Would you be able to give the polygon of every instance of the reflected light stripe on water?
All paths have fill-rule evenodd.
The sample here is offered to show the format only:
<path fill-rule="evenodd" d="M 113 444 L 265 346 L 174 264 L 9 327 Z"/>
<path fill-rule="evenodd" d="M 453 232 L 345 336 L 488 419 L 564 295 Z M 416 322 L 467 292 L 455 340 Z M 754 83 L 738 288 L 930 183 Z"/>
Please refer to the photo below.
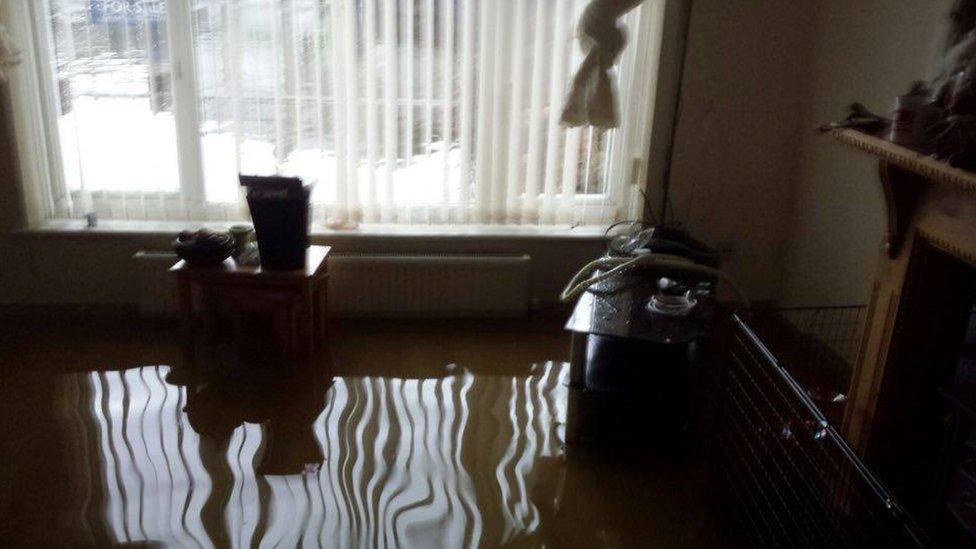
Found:
<path fill-rule="evenodd" d="M 525 447 L 518 460 L 513 465 L 513 483 L 517 486 L 519 495 L 519 506 L 516 511 L 522 524 L 522 529 L 533 532 L 538 528 L 539 522 L 537 510 L 531 499 L 525 480 L 531 473 L 537 454 L 537 435 L 533 425 L 535 410 L 532 397 L 540 381 L 539 377 L 530 377 L 522 388 L 524 403 L 524 411 L 520 416 L 519 421 L 525 425 L 519 428 L 523 436 L 517 438 L 525 440 Z"/>
<path fill-rule="evenodd" d="M 228 447 L 227 457 L 233 478 L 233 487 L 224 512 L 226 522 L 232 529 L 229 536 L 233 547 L 250 547 L 260 517 L 259 492 L 254 471 L 255 456 L 262 448 L 263 434 L 260 426 L 246 423 L 233 431 Z"/>
<path fill-rule="evenodd" d="M 130 431 L 129 422 L 130 417 L 129 412 L 130 392 L 122 373 L 111 372 L 106 376 L 110 383 L 109 393 L 118 404 L 109 406 L 112 411 L 120 410 L 120 414 L 113 413 L 112 419 L 113 427 L 113 439 L 116 443 L 123 482 L 122 483 L 124 493 L 123 506 L 125 510 L 126 528 L 131 540 L 142 540 L 146 539 L 142 525 L 143 494 L 145 481 L 136 463 L 136 457 L 130 440 L 127 435 Z"/>
<path fill-rule="evenodd" d="M 202 517 L 203 509 L 213 491 L 212 481 L 204 466 L 200 452 L 200 443 L 199 436 L 189 425 L 183 407 L 187 401 L 186 388 L 179 388 L 181 398 L 178 402 L 178 406 L 173 412 L 175 419 L 173 423 L 180 436 L 180 455 L 186 465 L 188 476 L 187 482 L 191 495 L 181 518 L 181 523 L 199 546 L 206 549 L 214 546 L 204 525 Z"/>
<path fill-rule="evenodd" d="M 387 508 L 379 506 L 381 501 L 387 501 L 381 495 L 377 498 L 377 492 L 391 488 L 389 480 L 391 471 L 398 471 L 405 466 L 405 448 L 399 442 L 399 436 L 403 433 L 395 429 L 391 435 L 390 421 L 382 421 L 379 427 L 378 435 L 373 448 L 373 460 L 376 465 L 366 485 L 366 493 L 372 498 L 376 498 L 374 524 L 387 515 Z M 387 398 L 387 390 L 379 390 L 379 412 L 386 417 L 397 417 L 392 404 L 396 399 Z M 390 543 L 386 536 L 388 528 L 384 525 L 375 530 L 369 541 L 375 546 L 380 544 L 379 535 L 384 535 L 383 544 Z M 397 392 L 402 384 L 402 380 L 391 380 L 389 386 L 390 392 Z M 392 447 L 396 449 L 396 456 L 392 464 L 388 463 L 386 456 Z"/>
<path fill-rule="evenodd" d="M 148 502 L 164 512 L 154 513 L 149 517 L 150 531 L 146 533 L 152 539 L 169 539 L 174 535 L 169 529 L 168 515 L 170 508 L 170 502 L 173 498 L 173 480 L 170 475 L 171 467 L 163 450 L 162 427 L 162 410 L 165 404 L 165 384 L 153 380 L 155 367 L 140 369 L 137 379 L 146 394 L 146 404 L 139 414 L 140 438 L 148 460 L 151 486 L 147 491 Z M 146 379 L 147 374 L 151 379 Z"/>
<path fill-rule="evenodd" d="M 166 404 L 160 412 L 160 431 L 163 437 L 163 446 L 172 469 L 173 493 L 169 519 L 170 528 L 181 546 L 188 547 L 200 546 L 200 542 L 186 526 L 184 518 L 190 501 L 192 486 L 188 465 L 181 446 L 182 432 L 179 422 L 179 414 L 182 407 L 183 395 L 181 388 L 165 384 L 163 380 L 168 371 L 167 367 L 157 367 L 156 372 L 158 382 L 165 387 L 167 395 Z M 177 429 L 167 428 L 171 425 L 177 425 Z"/>
<path fill-rule="evenodd" d="M 224 447 L 215 441 L 204 444 L 187 422 L 185 390 L 164 384 L 166 366 L 90 374 L 91 396 L 91 409 L 97 429 L 105 494 L 104 518 L 117 542 L 160 541 L 177 546 L 214 547 L 207 528 L 233 547 L 400 546 L 461 546 L 496 545 L 536 534 L 542 517 L 531 492 L 540 458 L 560 456 L 565 407 L 564 398 L 565 367 L 546 362 L 526 377 L 475 376 L 460 369 L 458 374 L 436 379 L 337 378 L 326 395 L 322 411 L 309 427 L 325 459 L 319 469 L 286 476 L 258 475 L 259 465 L 286 436 L 282 430 L 269 436 L 262 425 L 245 423 L 235 429 Z M 208 505 L 220 514 L 203 514 Z M 215 478 L 225 487 L 214 491 Z"/>
<path fill-rule="evenodd" d="M 452 430 L 457 429 L 455 405 L 453 398 L 457 377 L 452 377 L 445 378 L 438 386 L 438 391 L 435 400 L 438 405 L 439 424 L 435 426 L 438 440 L 451 440 L 453 444 L 441 444 L 433 449 L 437 458 L 443 469 L 442 484 L 442 492 L 446 500 L 446 515 L 453 521 L 456 514 L 466 523 L 467 519 L 459 494 L 457 471 L 454 466 L 452 447 L 458 442 L 452 435 Z M 446 546 L 461 546 L 465 540 L 466 531 L 449 530 L 444 532 L 446 537 L 443 541 Z M 461 376 L 465 378 L 471 376 Z"/>
<path fill-rule="evenodd" d="M 351 538 L 360 540 L 367 539 L 363 531 L 364 525 L 363 510 L 361 506 L 361 498 L 356 498 L 355 484 L 351 485 L 347 473 L 351 467 L 351 463 L 355 460 L 356 448 L 353 440 L 359 424 L 359 418 L 362 413 L 362 401 L 364 397 L 361 384 L 357 383 L 345 389 L 350 396 L 348 400 L 351 404 L 347 406 L 349 413 L 344 415 L 340 414 L 340 423 L 337 427 L 338 437 L 332 447 L 337 451 L 334 461 L 337 467 L 336 476 L 337 483 L 331 489 L 338 489 L 343 504 L 341 508 L 345 513 L 350 526 Z"/>
<path fill-rule="evenodd" d="M 477 500 L 473 482 L 467 470 L 462 463 L 462 454 L 464 439 L 463 434 L 469 418 L 468 396 L 475 380 L 472 376 L 465 376 L 461 389 L 457 394 L 459 413 L 457 423 L 451 426 L 451 432 L 445 436 L 445 440 L 453 440 L 450 464 L 455 476 L 458 497 L 462 503 L 462 507 L 466 524 L 466 529 L 463 538 L 471 546 L 479 546 L 483 526 L 481 514 L 478 509 Z"/>
<path fill-rule="evenodd" d="M 395 540 L 395 513 L 390 512 L 390 504 L 407 490 L 407 476 L 401 472 L 410 471 L 414 450 L 414 422 L 405 405 L 407 392 L 407 380 L 391 380 L 384 388 L 384 409 L 390 419 L 387 423 L 391 428 L 386 444 L 394 444 L 396 448 L 396 455 L 386 474 L 382 477 L 377 478 L 377 485 L 383 486 L 379 494 L 375 497 L 377 486 L 368 487 L 367 492 L 370 496 L 378 498 L 383 522 L 382 530 L 373 541 L 377 544 L 379 535 L 383 535 L 383 545 L 389 546 L 392 542 L 391 535 Z M 382 454 L 380 463 L 386 463 L 386 455 Z M 400 473 L 391 477 L 389 471 Z M 397 428 L 391 429 L 395 420 Z M 389 398 L 385 397 L 389 392 Z"/>
<path fill-rule="evenodd" d="M 178 457 L 178 450 L 173 443 L 175 430 L 167 428 L 165 418 L 169 417 L 168 412 L 179 399 L 177 389 L 164 383 L 160 366 L 150 369 L 143 369 L 142 374 L 150 379 L 148 383 L 159 396 L 159 406 L 150 417 L 143 419 L 150 421 L 155 435 L 148 438 L 156 443 L 162 458 L 162 466 L 166 482 L 172 489 L 159 488 L 160 498 L 164 500 L 166 514 L 160 518 L 165 522 L 162 526 L 171 537 L 186 547 L 192 540 L 178 522 L 187 494 L 186 476 L 182 462 Z"/>
<path fill-rule="evenodd" d="M 327 501 L 331 505 L 325 517 L 334 517 L 329 523 L 335 525 L 331 528 L 332 536 L 321 538 L 323 547 L 333 544 L 339 547 L 351 547 L 351 533 L 353 526 L 350 517 L 346 515 L 347 506 L 339 501 L 340 495 L 338 490 L 340 473 L 339 464 L 340 449 L 338 447 L 339 432 L 349 406 L 349 392 L 336 390 L 334 385 L 331 395 L 325 423 L 320 429 L 316 427 L 316 433 L 321 432 L 324 436 L 319 440 L 325 451 L 326 467 L 323 468 L 324 473 L 320 473 L 319 478 L 327 478 L 328 482 L 320 482 L 319 486 L 323 495 L 323 501 Z M 336 385 L 340 384 L 340 380 L 336 380 Z M 327 533 L 324 528 L 323 534 Z"/>
<path fill-rule="evenodd" d="M 375 517 L 368 494 L 360 494 L 365 471 L 376 471 L 387 466 L 383 461 L 378 461 L 366 470 L 366 461 L 371 454 L 366 447 L 366 432 L 374 430 L 377 423 L 385 423 L 381 421 L 376 421 L 373 416 L 374 408 L 374 386 L 371 379 L 365 379 L 363 383 L 356 385 L 355 390 L 357 397 L 355 425 L 347 452 L 348 460 L 343 476 L 343 492 L 347 499 L 353 501 L 357 519 L 357 535 L 361 541 L 376 538 L 371 530 L 375 527 Z M 379 444 L 383 442 L 374 438 L 369 441 L 373 444 Z"/>
<path fill-rule="evenodd" d="M 393 536 L 392 545 L 399 546 L 407 544 L 410 539 L 409 532 L 425 509 L 430 506 L 434 498 L 431 464 L 427 455 L 426 414 L 423 404 L 423 385 L 431 380 L 410 380 L 404 383 L 404 406 L 410 425 L 411 450 L 405 471 L 395 471 L 405 486 L 389 504 L 388 514 L 392 517 L 392 527 L 389 533 Z M 419 482 L 413 482 L 414 478 L 423 479 Z"/>
<path fill-rule="evenodd" d="M 505 521 L 502 539 L 502 543 L 507 543 L 514 532 L 517 521 L 513 507 L 511 488 L 507 475 L 508 465 L 512 460 L 517 450 L 517 446 L 521 441 L 513 436 L 501 436 L 501 432 L 497 440 L 507 442 L 507 446 L 501 459 L 495 469 L 495 476 L 500 494 Z M 517 381 L 512 378 L 510 388 L 508 405 L 504 410 L 512 433 L 518 433 L 518 428 L 516 415 L 518 408 L 517 403 L 519 395 L 517 388 Z"/>
<path fill-rule="evenodd" d="M 129 541 L 130 538 L 125 528 L 123 503 L 124 499 L 121 492 L 121 483 L 118 475 L 117 458 L 115 448 L 110 439 L 110 427 L 108 423 L 108 393 L 102 389 L 104 385 L 101 378 L 105 374 L 93 374 L 89 379 L 93 393 L 93 412 L 98 430 L 101 449 L 101 462 L 103 466 L 103 473 L 106 485 L 107 499 L 105 512 L 108 525 L 117 541 Z"/>
<path fill-rule="evenodd" d="M 303 486 L 303 479 L 301 475 L 289 475 L 284 477 L 291 499 L 295 504 L 289 529 L 288 541 L 280 546 L 285 547 L 298 547 L 304 533 L 308 527 L 310 501 L 305 492 Z"/>

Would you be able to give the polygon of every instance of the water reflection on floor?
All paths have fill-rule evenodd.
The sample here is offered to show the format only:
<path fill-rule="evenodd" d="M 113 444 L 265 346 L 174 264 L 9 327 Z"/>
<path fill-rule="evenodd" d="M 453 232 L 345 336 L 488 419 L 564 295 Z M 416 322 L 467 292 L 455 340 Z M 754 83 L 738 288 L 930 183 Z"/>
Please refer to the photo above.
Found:
<path fill-rule="evenodd" d="M 10 522 L 0 531 L 18 546 L 29 541 L 65 546 L 99 546 L 153 542 L 176 547 L 544 547 L 715 546 L 717 539 L 705 501 L 707 487 L 695 467 L 679 460 L 619 458 L 618 453 L 564 446 L 567 365 L 552 361 L 471 372 L 463 366 L 428 367 L 416 375 L 358 375 L 358 368 L 333 378 L 331 371 L 308 369 L 272 377 L 235 375 L 191 389 L 165 383 L 168 366 L 146 366 L 56 375 L 53 383 L 16 381 L 1 392 L 15 422 L 4 434 L 3 464 L 12 464 Z"/>
<path fill-rule="evenodd" d="M 157 540 L 184 546 L 349 546 L 356 545 L 410 547 L 496 545 L 539 536 L 543 513 L 533 492 L 561 458 L 565 368 L 553 363 L 538 366 L 526 377 L 477 377 L 462 371 L 436 379 L 336 378 L 328 390 L 297 384 L 278 394 L 244 384 L 205 389 L 197 394 L 164 383 L 167 366 L 156 366 L 89 374 L 77 390 L 91 392 L 90 414 L 99 443 L 100 481 L 107 489 L 104 502 L 110 534 L 118 541 Z"/>

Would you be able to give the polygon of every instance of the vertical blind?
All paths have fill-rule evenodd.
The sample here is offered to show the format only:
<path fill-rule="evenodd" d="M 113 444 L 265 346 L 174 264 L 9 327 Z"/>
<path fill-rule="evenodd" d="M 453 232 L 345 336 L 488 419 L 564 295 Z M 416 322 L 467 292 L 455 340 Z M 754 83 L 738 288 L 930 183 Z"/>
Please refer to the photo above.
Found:
<path fill-rule="evenodd" d="M 634 100 L 651 94 L 625 93 L 620 129 L 564 128 L 559 119 L 571 76 L 581 59 L 574 30 L 585 0 L 42 0 L 33 10 L 37 67 L 52 79 L 39 92 L 47 95 L 50 157 L 58 163 L 48 182 L 48 217 L 78 216 L 93 210 L 106 219 L 237 219 L 244 216 L 237 174 L 293 174 L 316 184 L 313 196 L 318 219 L 349 223 L 604 224 L 625 216 L 635 203 L 632 181 L 640 126 L 647 126 L 647 106 Z M 638 10 L 625 20 L 634 50 L 647 49 L 655 34 L 639 28 L 651 18 Z M 625 55 L 618 67 L 623 82 L 639 83 L 649 77 L 634 55 Z"/>

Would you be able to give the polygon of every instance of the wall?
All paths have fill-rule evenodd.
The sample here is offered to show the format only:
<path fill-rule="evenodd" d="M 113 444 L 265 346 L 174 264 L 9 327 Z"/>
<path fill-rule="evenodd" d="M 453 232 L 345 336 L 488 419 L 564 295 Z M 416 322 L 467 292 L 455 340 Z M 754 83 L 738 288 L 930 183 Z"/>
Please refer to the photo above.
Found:
<path fill-rule="evenodd" d="M 792 223 L 793 233 L 783 292 L 784 302 L 802 305 L 841 304 L 862 304 L 868 301 L 883 238 L 886 214 L 877 174 L 877 162 L 868 156 L 845 148 L 826 137 L 804 130 L 800 164 L 796 173 L 797 193 Z M 857 99 L 876 112 L 888 113 L 895 95 L 906 92 L 912 80 L 929 77 L 942 40 L 941 29 L 950 4 L 948 0 L 917 1 L 913 0 L 825 0 L 820 3 L 815 22 L 817 39 L 814 43 L 804 127 L 812 129 L 825 122 L 843 118 L 845 106 Z"/>
<path fill-rule="evenodd" d="M 21 200 L 17 184 L 17 170 L 13 161 L 12 124 L 8 117 L 9 110 L 0 107 L 0 304 L 15 302 L 25 293 L 28 279 L 26 250 L 10 235 L 11 231 L 23 224 L 22 213 Z M 0 85 L 0 93 L 5 104 L 5 91 Z"/>
<path fill-rule="evenodd" d="M 875 160 L 845 148 L 813 130 L 823 123 L 844 117 L 846 106 L 857 99 L 880 113 L 888 112 L 893 96 L 904 92 L 913 80 L 930 77 L 942 39 L 942 25 L 952 0 L 824 0 L 814 1 L 766 0 L 696 0 L 693 7 L 681 111 L 672 170 L 672 194 L 675 216 L 703 240 L 733 253 L 725 268 L 757 300 L 776 299 L 788 304 L 825 304 L 866 303 L 884 231 L 885 216 Z"/>
<path fill-rule="evenodd" d="M 693 8 L 683 89 L 681 117 L 676 136 L 671 191 L 676 219 L 684 223 L 700 240 L 733 251 L 725 269 L 756 301 L 778 298 L 791 215 L 794 173 L 797 162 L 795 151 L 805 129 L 798 114 L 803 108 L 813 30 L 809 24 L 816 2 L 788 0 L 696 0 Z"/>

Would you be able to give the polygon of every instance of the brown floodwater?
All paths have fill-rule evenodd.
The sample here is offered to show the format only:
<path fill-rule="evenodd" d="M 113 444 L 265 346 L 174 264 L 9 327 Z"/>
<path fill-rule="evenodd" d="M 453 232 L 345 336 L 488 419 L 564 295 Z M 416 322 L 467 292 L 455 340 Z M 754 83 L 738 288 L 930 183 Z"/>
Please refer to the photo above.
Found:
<path fill-rule="evenodd" d="M 364 375 L 363 368 L 335 375 L 337 368 L 311 367 L 270 375 L 234 371 L 206 384 L 184 388 L 165 382 L 170 366 L 152 364 L 33 374 L 8 385 L 1 393 L 10 410 L 4 425 L 4 545 L 97 546 L 156 544 L 175 547 L 554 547 L 719 546 L 706 478 L 693 459 L 654 456 L 615 447 L 565 445 L 567 364 L 557 360 L 526 362 L 526 353 L 499 353 L 497 369 L 445 360 L 436 349 L 404 360 L 415 363 L 421 355 L 440 362 L 417 371 L 389 365 L 376 368 L 382 375 Z M 375 349 L 339 351 L 346 360 L 379 358 Z M 518 328 L 483 331 L 483 337 L 517 338 Z M 361 344 L 368 336 L 350 337 Z M 440 336 L 451 338 L 450 326 Z"/>

